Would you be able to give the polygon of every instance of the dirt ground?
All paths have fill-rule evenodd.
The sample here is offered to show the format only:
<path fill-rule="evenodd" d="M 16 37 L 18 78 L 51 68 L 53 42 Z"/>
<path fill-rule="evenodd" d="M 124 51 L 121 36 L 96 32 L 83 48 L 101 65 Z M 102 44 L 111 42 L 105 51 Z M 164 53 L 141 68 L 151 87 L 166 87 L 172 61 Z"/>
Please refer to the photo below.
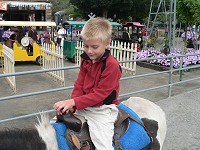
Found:
<path fill-rule="evenodd" d="M 199 150 L 200 148 L 200 129 L 199 131 L 200 126 L 199 121 L 200 115 L 199 111 L 200 99 L 200 89 L 196 89 L 191 91 L 182 93 L 183 94 L 176 95 L 166 99 L 155 102 L 163 109 L 166 114 L 167 120 L 167 133 L 163 148 L 162 150 Z"/>

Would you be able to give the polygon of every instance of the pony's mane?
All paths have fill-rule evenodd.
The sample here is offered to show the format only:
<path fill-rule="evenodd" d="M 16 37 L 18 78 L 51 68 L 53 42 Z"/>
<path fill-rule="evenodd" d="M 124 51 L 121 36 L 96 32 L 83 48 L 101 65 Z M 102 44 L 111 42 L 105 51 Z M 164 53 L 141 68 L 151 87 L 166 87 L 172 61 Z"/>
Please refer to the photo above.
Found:
<path fill-rule="evenodd" d="M 8 128 L 3 131 L 0 131 L 0 138 L 1 136 L 0 145 L 0 149 L 3 150 L 39 150 L 46 150 L 46 146 L 42 139 L 40 137 L 36 129 L 17 129 L 19 128 L 12 129 L 8 129 Z"/>
<path fill-rule="evenodd" d="M 50 124 L 50 120 L 48 114 L 44 113 L 42 114 L 41 112 L 40 117 L 38 117 L 38 124 L 35 125 L 36 128 L 39 134 L 39 135 L 46 144 L 47 148 L 47 150 L 58 150 L 58 146 L 56 137 L 56 133 L 54 127 Z"/>

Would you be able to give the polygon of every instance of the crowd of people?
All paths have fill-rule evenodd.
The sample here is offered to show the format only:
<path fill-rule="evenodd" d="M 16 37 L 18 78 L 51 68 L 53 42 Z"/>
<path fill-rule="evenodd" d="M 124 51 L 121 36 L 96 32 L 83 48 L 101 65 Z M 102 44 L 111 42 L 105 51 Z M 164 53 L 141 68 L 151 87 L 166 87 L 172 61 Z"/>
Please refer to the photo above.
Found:
<path fill-rule="evenodd" d="M 6 28 L 2 35 L 2 42 L 5 42 L 6 45 L 12 48 L 13 47 L 13 43 L 16 42 L 19 44 L 21 44 L 23 47 L 23 40 L 21 40 L 25 37 L 29 37 L 30 38 L 28 48 L 31 49 L 32 49 L 31 47 L 33 43 L 33 42 L 37 42 L 38 44 L 38 34 L 35 28 L 35 27 L 32 26 L 28 27 L 23 27 L 20 26 L 16 27 L 7 27 L 7 30 Z M 9 43 L 11 44 L 8 44 Z"/>
<path fill-rule="evenodd" d="M 62 48 L 64 44 L 64 40 L 74 41 L 72 42 L 76 43 L 78 36 L 76 29 L 75 27 L 66 29 L 65 27 L 60 24 L 55 28 L 55 29 L 52 35 L 51 34 L 49 31 L 38 31 L 37 32 L 36 27 L 32 26 L 24 27 L 18 26 L 20 27 L 4 27 L 2 32 L 1 33 L 1 37 L 2 37 L 0 42 L 4 42 L 8 47 L 13 48 L 13 43 L 18 42 L 16 43 L 23 45 L 21 46 L 26 45 L 25 47 L 30 51 L 33 51 L 33 47 L 32 46 L 34 42 L 35 42 L 40 45 L 41 45 L 44 43 L 49 43 L 52 41 L 57 45 L 61 46 Z M 23 40 L 22 40 L 24 37 L 29 38 L 29 42 L 28 47 L 24 42 L 23 44 Z"/>

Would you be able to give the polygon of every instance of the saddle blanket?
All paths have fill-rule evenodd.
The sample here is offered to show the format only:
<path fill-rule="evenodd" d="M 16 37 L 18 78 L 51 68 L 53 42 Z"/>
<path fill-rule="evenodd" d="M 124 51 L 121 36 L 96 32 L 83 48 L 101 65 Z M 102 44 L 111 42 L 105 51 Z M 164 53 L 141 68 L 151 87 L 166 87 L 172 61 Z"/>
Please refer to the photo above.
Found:
<path fill-rule="evenodd" d="M 150 139 L 146 132 L 142 126 L 136 122 L 130 119 L 130 124 L 128 129 L 125 134 L 121 136 L 120 141 L 121 146 L 123 150 L 140 150 L 145 147 L 150 143 Z M 56 134 L 59 150 L 70 150 L 70 149 L 67 144 L 64 134 L 67 128 L 67 127 L 64 123 L 60 122 L 58 122 L 52 124 L 56 132 Z M 129 113 L 131 115 L 137 119 L 141 121 L 141 118 L 131 109 L 122 103 L 118 105 L 118 107 Z"/>

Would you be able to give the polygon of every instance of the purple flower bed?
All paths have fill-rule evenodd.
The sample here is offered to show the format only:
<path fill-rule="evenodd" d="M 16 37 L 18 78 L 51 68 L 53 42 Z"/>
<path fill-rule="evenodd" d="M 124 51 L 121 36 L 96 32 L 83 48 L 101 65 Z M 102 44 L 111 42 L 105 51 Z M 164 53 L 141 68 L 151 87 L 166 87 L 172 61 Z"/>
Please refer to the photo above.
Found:
<path fill-rule="evenodd" d="M 185 39 L 185 35 L 186 35 L 186 41 L 187 40 L 193 40 L 191 41 L 196 40 L 199 38 L 199 34 L 195 33 L 194 33 L 191 31 L 187 31 L 186 34 L 185 34 L 185 32 L 181 34 L 182 39 L 184 40 Z"/>
<path fill-rule="evenodd" d="M 154 58 L 158 58 L 160 59 L 150 60 L 146 61 L 153 64 L 162 65 L 160 66 L 165 66 L 169 67 L 170 65 L 170 59 L 164 58 L 161 57 L 172 56 L 177 56 L 181 55 L 181 50 L 179 49 L 174 49 L 172 53 L 166 55 L 160 51 L 152 48 L 151 48 L 147 50 L 143 50 L 139 52 L 137 52 L 137 59 L 143 60 L 142 59 Z M 200 63 L 200 55 L 195 55 L 197 56 L 189 56 L 183 57 L 183 66 L 193 65 L 196 64 Z M 173 67 L 179 67 L 181 62 L 180 57 L 174 57 L 173 60 Z M 199 54 L 200 52 L 196 50 L 192 49 L 187 49 L 189 50 L 182 55 L 193 54 Z"/>

